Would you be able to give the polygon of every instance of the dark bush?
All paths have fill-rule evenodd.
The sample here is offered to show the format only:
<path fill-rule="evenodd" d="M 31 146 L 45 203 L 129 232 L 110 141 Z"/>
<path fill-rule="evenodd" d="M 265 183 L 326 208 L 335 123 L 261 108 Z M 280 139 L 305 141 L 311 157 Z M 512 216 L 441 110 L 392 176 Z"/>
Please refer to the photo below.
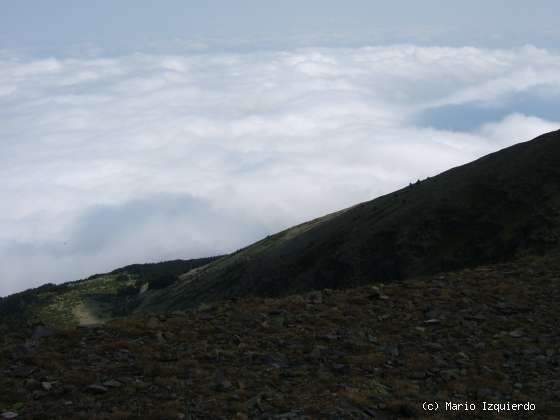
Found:
<path fill-rule="evenodd" d="M 30 306 L 40 301 L 42 293 L 56 291 L 60 286 L 51 283 L 47 283 L 39 287 L 14 294 L 4 297 L 0 297 L 0 317 L 8 316 L 20 313 Z"/>
<path fill-rule="evenodd" d="M 162 289 L 167 287 L 173 284 L 178 280 L 178 276 L 170 273 L 166 273 L 158 276 L 149 281 L 149 289 Z"/>
<path fill-rule="evenodd" d="M 124 297 L 136 295 L 139 293 L 140 287 L 130 285 L 120 289 L 118 292 L 118 296 L 120 297 Z"/>
<path fill-rule="evenodd" d="M 123 274 L 119 274 L 116 278 L 116 281 L 119 282 L 125 282 L 129 280 L 129 276 L 127 274 L 121 273 Z"/>

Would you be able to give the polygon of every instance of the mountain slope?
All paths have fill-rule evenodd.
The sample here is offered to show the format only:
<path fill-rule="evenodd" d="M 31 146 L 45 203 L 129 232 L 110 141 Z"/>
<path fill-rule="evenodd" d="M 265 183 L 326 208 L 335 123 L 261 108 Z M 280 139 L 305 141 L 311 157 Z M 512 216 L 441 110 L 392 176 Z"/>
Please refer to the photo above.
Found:
<path fill-rule="evenodd" d="M 314 289 L 349 287 L 374 282 L 385 282 L 507 259 L 522 254 L 542 254 L 559 247 L 560 230 L 560 131 L 554 131 L 527 142 L 518 144 L 379 198 L 295 227 L 267 238 L 253 245 L 186 274 L 173 286 L 146 294 L 138 307 L 139 311 L 165 310 L 189 307 L 205 302 L 250 295 L 279 296 Z"/>
<path fill-rule="evenodd" d="M 129 314 L 135 307 L 145 291 L 166 285 L 177 280 L 177 275 L 191 269 L 199 267 L 214 261 L 215 257 L 187 260 L 177 260 L 155 263 L 130 265 L 105 274 L 97 274 L 85 279 L 58 285 L 46 284 L 40 287 L 11 295 L 0 299 L 0 331 L 4 328 L 20 328 L 39 323 L 58 327 L 99 323 Z"/>
<path fill-rule="evenodd" d="M 52 331 L 50 337 L 34 338 L 18 333 L 0 335 L 0 419 L 5 411 L 26 419 L 241 419 L 270 420 L 435 418 L 440 419 L 557 419 L 560 408 L 560 337 L 557 324 L 560 313 L 560 257 L 552 254 L 545 257 L 528 257 L 504 264 L 452 272 L 385 285 L 341 290 L 323 290 L 276 299 L 247 299 L 219 303 L 199 309 L 157 315 L 149 314 L 112 321 L 97 327 Z M 496 413 L 482 411 L 482 403 L 532 403 L 534 408 Z M 477 403 L 476 411 L 447 411 L 443 405 L 445 401 Z M 422 409 L 422 401 L 439 401 L 439 414 L 426 414 Z"/>

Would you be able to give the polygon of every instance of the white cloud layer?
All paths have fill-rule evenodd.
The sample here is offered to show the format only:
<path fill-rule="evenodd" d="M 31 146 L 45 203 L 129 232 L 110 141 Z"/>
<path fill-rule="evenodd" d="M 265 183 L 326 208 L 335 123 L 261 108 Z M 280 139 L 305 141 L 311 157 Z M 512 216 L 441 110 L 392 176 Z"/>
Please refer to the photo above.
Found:
<path fill-rule="evenodd" d="M 507 50 L 400 46 L 347 49 L 311 49 L 237 54 L 207 53 L 184 56 L 132 55 L 112 58 L 27 60 L 2 56 L 0 69 L 0 296 L 47 282 L 68 281 L 129 263 L 206 256 L 231 251 L 279 229 L 374 197 L 511 144 L 559 128 L 559 123 L 507 108 L 511 95 L 530 94 L 548 103 L 560 103 L 560 54 L 531 47 Z M 492 109 L 493 119 L 480 119 L 467 130 L 447 130 L 431 125 L 421 118 L 436 109 L 459 106 Z"/>

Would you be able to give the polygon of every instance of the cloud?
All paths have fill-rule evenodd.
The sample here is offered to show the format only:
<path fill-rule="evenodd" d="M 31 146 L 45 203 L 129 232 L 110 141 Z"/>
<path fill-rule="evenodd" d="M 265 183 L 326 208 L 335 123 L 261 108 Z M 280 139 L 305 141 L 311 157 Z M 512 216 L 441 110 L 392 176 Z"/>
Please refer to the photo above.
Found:
<path fill-rule="evenodd" d="M 479 131 L 482 136 L 491 140 L 498 142 L 503 141 L 503 139 L 515 138 L 528 140 L 533 138 L 542 133 L 558 130 L 559 124 L 546 121 L 536 117 L 516 113 L 510 115 L 500 122 L 484 124 Z"/>
<path fill-rule="evenodd" d="M 3 55 L 0 63 L 0 221 L 0 295 L 51 281 L 67 281 L 128 263 L 203 256 L 232 251 L 279 229 L 374 197 L 498 149 L 559 127 L 548 105 L 518 109 L 519 97 L 544 98 L 542 104 L 556 104 L 560 95 L 560 55 L 531 47 L 508 50 L 399 46 L 386 47 L 301 49 L 239 53 L 202 52 L 183 55 L 136 54 L 111 57 L 31 60 Z M 434 114 L 460 111 L 498 107 L 501 112 L 478 112 L 469 125 L 447 127 L 435 121 Z"/>
<path fill-rule="evenodd" d="M 248 241 L 257 236 L 265 235 L 269 230 L 244 215 L 232 216 L 220 213 L 204 200 L 187 195 L 159 194 L 153 196 L 127 201 L 117 206 L 95 206 L 86 210 L 65 232 L 63 237 L 34 242 L 26 241 L 13 241 L 0 249 L 5 262 L 4 269 L 12 278 L 24 277 L 31 270 L 40 270 L 39 276 L 59 276 L 62 270 L 73 272 L 80 276 L 92 274 L 90 266 L 95 265 L 96 271 L 107 271 L 124 262 L 155 260 L 176 259 L 194 250 L 201 255 L 212 255 L 224 253 L 238 245 L 239 241 Z M 27 279 L 26 287 L 35 284 L 34 279 Z M 27 264 L 10 264 L 9 261 L 25 261 Z"/>
<path fill-rule="evenodd" d="M 537 88 L 522 92 L 507 94 L 495 101 L 476 101 L 453 105 L 445 105 L 433 108 L 429 108 L 417 115 L 418 124 L 427 125 L 440 129 L 460 131 L 469 131 L 489 121 L 499 121 L 513 114 L 520 114 L 538 116 L 542 119 L 555 120 L 558 115 L 557 110 L 560 105 L 560 96 L 552 90 L 541 91 Z"/>

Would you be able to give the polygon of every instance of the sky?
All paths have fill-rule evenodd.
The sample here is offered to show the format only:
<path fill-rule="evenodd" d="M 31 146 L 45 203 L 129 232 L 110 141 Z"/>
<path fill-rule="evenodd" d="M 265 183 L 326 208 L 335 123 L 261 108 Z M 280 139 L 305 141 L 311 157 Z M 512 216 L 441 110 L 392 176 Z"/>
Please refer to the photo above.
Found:
<path fill-rule="evenodd" d="M 0 296 L 45 284 L 74 280 L 129 264 L 226 254 L 281 229 L 376 197 L 520 141 L 560 128 L 560 50 L 560 28 L 555 21 L 560 14 L 560 3 L 549 1 L 328 1 L 160 1 L 130 0 L 93 2 L 21 0 L 4 4 L 0 20 L 0 279 Z"/>

